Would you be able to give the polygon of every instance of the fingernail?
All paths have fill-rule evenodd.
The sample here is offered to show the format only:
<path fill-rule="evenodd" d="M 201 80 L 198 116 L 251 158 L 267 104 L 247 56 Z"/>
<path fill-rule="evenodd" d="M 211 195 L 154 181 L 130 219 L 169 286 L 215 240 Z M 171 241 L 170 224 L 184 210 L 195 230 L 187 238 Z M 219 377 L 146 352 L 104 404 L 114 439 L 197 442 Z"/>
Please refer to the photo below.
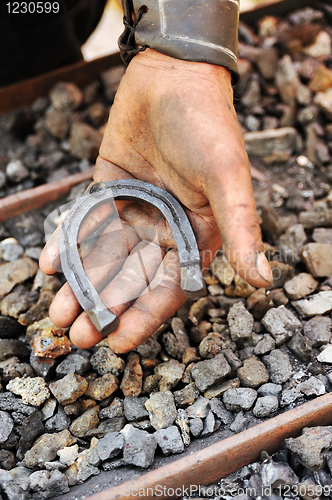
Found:
<path fill-rule="evenodd" d="M 271 268 L 267 259 L 264 253 L 259 251 L 256 257 L 256 268 L 261 277 L 266 281 L 270 283 L 274 282 L 273 281 L 273 277 Z"/>

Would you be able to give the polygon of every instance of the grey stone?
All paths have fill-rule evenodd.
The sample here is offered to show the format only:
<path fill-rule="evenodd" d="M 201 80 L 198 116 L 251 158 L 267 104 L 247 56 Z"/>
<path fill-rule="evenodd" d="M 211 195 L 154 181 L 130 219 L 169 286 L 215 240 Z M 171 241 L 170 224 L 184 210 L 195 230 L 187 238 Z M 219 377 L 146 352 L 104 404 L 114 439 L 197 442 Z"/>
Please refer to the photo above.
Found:
<path fill-rule="evenodd" d="M 332 291 L 321 291 L 308 298 L 292 302 L 292 305 L 301 317 L 309 317 L 314 316 L 325 313 L 331 311 L 332 307 Z"/>
<path fill-rule="evenodd" d="M 10 470 L 10 474 L 12 477 L 14 482 L 21 487 L 25 491 L 29 489 L 30 485 L 30 478 L 31 470 L 23 466 L 18 466 Z"/>
<path fill-rule="evenodd" d="M 16 159 L 8 163 L 6 169 L 6 175 L 9 180 L 15 183 L 19 183 L 25 179 L 29 176 L 29 171 L 20 159 Z"/>
<path fill-rule="evenodd" d="M 1 171 L 0 174 L 0 187 L 1 189 L 5 187 L 6 183 L 6 178 L 5 173 Z"/>
<path fill-rule="evenodd" d="M 61 111 L 71 111 L 79 107 L 83 101 L 83 94 L 76 84 L 69 82 L 58 82 L 52 89 L 49 95 L 52 104 L 55 109 Z"/>
<path fill-rule="evenodd" d="M 17 240 L 10 241 L 13 239 L 9 239 L 2 241 L 0 244 L 0 252 L 1 256 L 5 261 L 9 261 L 11 262 L 16 260 L 17 259 L 22 257 L 24 253 L 24 248 L 15 241 Z"/>
<path fill-rule="evenodd" d="M 165 456 L 175 453 L 182 453 L 184 450 L 184 446 L 178 427 L 173 425 L 165 429 L 159 429 L 153 434 L 158 444 Z"/>
<path fill-rule="evenodd" d="M 222 353 L 223 353 L 234 374 L 236 373 L 239 368 L 243 365 L 242 361 L 238 358 L 237 354 L 230 349 L 231 348 L 225 348 L 227 349 L 223 349 Z"/>
<path fill-rule="evenodd" d="M 154 431 L 154 428 L 153 428 L 149 419 L 148 417 L 147 419 L 139 421 L 132 422 L 133 426 L 141 430 L 144 430 L 149 432 L 150 433 Z"/>
<path fill-rule="evenodd" d="M 85 395 L 94 399 L 98 401 L 102 401 L 102 400 L 107 398 L 113 394 L 118 388 L 118 379 L 114 375 L 110 373 L 106 373 L 106 374 L 102 376 L 92 380 L 90 380 L 87 388 L 84 393 Z"/>
<path fill-rule="evenodd" d="M 21 331 L 21 327 L 15 319 L 13 318 L 8 317 L 0 316 L 0 338 L 3 339 L 13 339 L 19 335 Z"/>
<path fill-rule="evenodd" d="M 322 363 L 327 363 L 332 364 L 332 345 L 328 345 L 325 349 L 321 351 L 321 353 L 317 356 L 317 360 Z"/>
<path fill-rule="evenodd" d="M 332 273 L 332 267 L 331 263 L 332 255 L 332 249 L 330 244 L 318 243 L 311 242 L 305 245 L 302 252 L 303 259 L 309 272 L 315 277 L 322 277 L 327 276 L 329 277 Z"/>
<path fill-rule="evenodd" d="M 265 396 L 272 395 L 276 397 L 280 397 L 278 396 L 280 395 L 282 390 L 282 386 L 280 384 L 270 383 L 266 383 L 259 387 L 257 393 L 258 391 L 258 395 L 263 397 Z"/>
<path fill-rule="evenodd" d="M 200 394 L 196 387 L 194 383 L 191 383 L 187 385 L 182 389 L 174 392 L 174 395 L 175 403 L 177 407 L 184 408 L 189 405 L 192 405 L 199 396 Z"/>
<path fill-rule="evenodd" d="M 303 224 L 296 224 L 287 229 L 287 230 L 279 239 L 277 245 L 287 263 L 294 264 L 300 262 L 302 255 L 302 249 L 307 240 L 306 234 L 302 225 Z"/>
<path fill-rule="evenodd" d="M 123 372 L 125 367 L 125 363 L 123 359 L 117 356 L 112 350 L 107 347 L 100 347 L 96 353 L 91 356 L 90 361 L 93 368 L 97 371 L 99 375 L 103 375 L 107 373 L 111 373 L 117 377 Z"/>
<path fill-rule="evenodd" d="M 203 431 L 202 431 L 200 436 L 203 437 L 207 437 L 211 435 L 217 430 L 218 430 L 221 424 L 221 422 L 217 419 L 212 411 L 209 411 L 208 415 L 207 416 L 204 421 Z"/>
<path fill-rule="evenodd" d="M 142 358 L 155 359 L 159 353 L 161 349 L 161 346 L 158 341 L 153 338 L 154 337 L 149 337 L 144 343 L 137 347 L 136 346 L 136 351 L 140 354 Z"/>
<path fill-rule="evenodd" d="M 69 492 L 68 480 L 66 476 L 58 470 L 49 471 L 43 470 L 45 471 L 39 471 L 32 473 L 30 477 L 31 481 L 31 490 L 41 492 L 46 492 L 47 494 L 46 498 L 52 498 Z"/>
<path fill-rule="evenodd" d="M 183 442 L 185 446 L 189 446 L 190 442 L 190 435 L 189 420 L 185 409 L 178 409 L 177 413 L 177 417 L 175 421 L 175 422 L 178 426 L 180 429 Z"/>
<path fill-rule="evenodd" d="M 38 267 L 37 263 L 27 257 L 19 259 L 12 262 L 6 263 L 0 266 L 0 298 L 2 298 L 6 295 L 18 284 L 22 283 L 36 274 Z M 3 356 L 3 348 L 4 344 L 2 343 L 0 351 L 0 360 L 5 359 L 9 355 Z M 21 342 L 20 345 L 24 345 Z"/>
<path fill-rule="evenodd" d="M 78 446 L 76 443 L 75 445 L 64 448 L 57 451 L 57 456 L 58 454 L 61 463 L 66 466 L 69 466 L 73 464 L 78 456 L 79 452 L 78 451 Z"/>
<path fill-rule="evenodd" d="M 209 308 L 213 307 L 213 305 L 210 298 L 208 297 L 203 297 L 193 302 L 193 303 L 190 308 L 188 315 L 188 319 L 193 323 L 193 325 L 197 326 L 203 318 Z"/>
<path fill-rule="evenodd" d="M 161 378 L 159 382 L 159 391 L 167 391 L 175 387 L 182 377 L 185 369 L 185 365 L 180 363 L 177 361 L 172 359 L 173 360 L 157 365 L 155 369 L 155 374 L 160 376 Z"/>
<path fill-rule="evenodd" d="M 17 398 L 10 392 L 0 393 L 0 410 L 12 412 L 18 412 L 28 416 L 37 411 L 37 408 L 32 406 L 23 404 L 21 399 Z"/>
<path fill-rule="evenodd" d="M 69 142 L 70 153 L 77 158 L 93 161 L 97 158 L 101 142 L 102 137 L 100 133 L 91 126 L 85 123 L 79 122 L 74 122 L 71 128 Z"/>
<path fill-rule="evenodd" d="M 267 334 L 264 334 L 262 339 L 258 342 L 254 348 L 254 354 L 257 355 L 263 355 L 268 353 L 272 351 L 271 350 L 275 349 L 276 343 L 274 339 L 273 339 L 271 335 L 266 333 Z"/>
<path fill-rule="evenodd" d="M 15 466 L 15 456 L 11 451 L 3 449 L 4 450 L 0 450 L 0 469 L 2 469 L 9 470 L 14 468 Z"/>
<path fill-rule="evenodd" d="M 231 373 L 231 368 L 227 362 L 223 354 L 221 353 L 216 356 L 210 360 L 201 361 L 195 364 L 191 371 L 191 374 L 195 382 L 196 387 L 202 392 L 209 388 L 213 385 L 222 381 Z"/>
<path fill-rule="evenodd" d="M 56 399 L 50 398 L 44 404 L 41 410 L 42 411 L 43 419 L 44 420 L 46 420 L 50 418 L 54 415 L 57 405 Z"/>
<path fill-rule="evenodd" d="M 174 401 L 174 395 L 169 391 L 165 391 L 163 392 L 155 393 L 150 395 L 150 398 L 146 401 L 145 406 L 149 413 L 150 420 L 152 425 L 156 430 L 166 428 L 172 425 L 177 416 L 177 413 Z"/>
<path fill-rule="evenodd" d="M 320 243 L 325 243 L 332 244 L 332 229 L 330 228 L 315 228 L 312 235 L 312 238 L 315 242 Z"/>
<path fill-rule="evenodd" d="M 288 343 L 288 346 L 291 351 L 303 361 L 308 361 L 310 360 L 313 353 L 311 344 L 310 342 L 305 336 L 298 332 L 296 332 Z"/>
<path fill-rule="evenodd" d="M 263 357 L 264 364 L 267 365 L 267 368 L 270 374 L 271 381 L 276 384 L 281 384 L 285 382 L 290 378 L 293 373 L 293 371 L 289 356 L 285 353 L 278 349 L 274 349 L 270 354 Z"/>
<path fill-rule="evenodd" d="M 50 390 L 59 403 L 66 405 L 74 402 L 81 396 L 85 393 L 88 387 L 88 382 L 83 378 L 81 376 L 74 373 L 70 373 L 58 381 L 50 383 L 49 388 Z"/>
<path fill-rule="evenodd" d="M 262 482 L 264 486 L 271 486 L 274 490 L 286 486 L 293 486 L 298 484 L 299 480 L 298 476 L 294 472 L 290 466 L 286 463 L 281 463 L 270 461 L 267 463 L 263 463 L 260 471 Z"/>
<path fill-rule="evenodd" d="M 2 486 L 3 492 L 5 495 L 6 500 L 28 500 L 29 496 L 29 493 L 16 484 L 12 482 L 5 482 Z"/>
<path fill-rule="evenodd" d="M 4 384 L 5 383 L 10 380 L 17 378 L 15 377 L 21 378 L 34 377 L 35 373 L 29 363 L 20 363 L 18 358 L 14 357 L 0 363 L 2 371 L 2 376 Z"/>
<path fill-rule="evenodd" d="M 257 393 L 254 389 L 250 388 L 239 388 L 235 389 L 230 389 L 225 392 L 223 396 L 223 401 L 225 405 L 227 410 L 232 411 L 250 410 L 254 404 L 257 398 Z"/>
<path fill-rule="evenodd" d="M 269 289 L 277 289 L 282 288 L 287 281 L 291 279 L 294 275 L 294 269 L 293 265 L 288 264 L 281 262 L 277 260 L 274 260 L 270 262 L 271 271 L 273 276 L 273 281 L 272 285 L 270 285 Z"/>
<path fill-rule="evenodd" d="M 250 387 L 254 389 L 258 388 L 261 385 L 268 382 L 269 378 L 269 375 L 263 363 L 255 357 L 245 360 L 243 366 L 239 369 L 237 373 L 238 377 L 242 383 L 246 387 Z"/>
<path fill-rule="evenodd" d="M 97 448 L 98 454 L 101 460 L 104 461 L 114 457 L 118 455 L 122 451 L 124 444 L 124 440 L 123 435 L 119 432 L 107 433 L 104 438 L 98 439 Z"/>
<path fill-rule="evenodd" d="M 199 353 L 201 357 L 209 359 L 213 358 L 217 354 L 221 353 L 226 346 L 225 342 L 222 336 L 215 332 L 210 332 L 207 336 L 203 338 L 199 345 Z"/>
<path fill-rule="evenodd" d="M 318 426 L 316 427 L 308 428 L 304 428 L 301 437 L 285 439 L 284 446 L 285 448 L 295 454 L 300 462 L 302 464 L 309 469 L 314 471 L 322 468 L 325 463 L 325 451 L 330 448 L 332 441 L 332 433 L 330 428 Z"/>
<path fill-rule="evenodd" d="M 28 377 L 23 379 L 19 378 L 16 378 L 10 381 L 7 385 L 7 389 L 8 389 L 15 394 L 20 395 L 23 403 L 29 405 L 38 406 L 45 402 L 50 396 L 50 393 L 43 378 L 39 377 Z"/>
<path fill-rule="evenodd" d="M 12 481 L 13 479 L 12 475 L 8 472 L 3 470 L 0 470 L 0 486 L 4 487 L 3 486 L 4 484 Z"/>
<path fill-rule="evenodd" d="M 82 376 L 90 367 L 90 361 L 86 356 L 78 354 L 69 354 L 56 368 L 56 373 L 60 376 L 64 376 L 72 372 Z"/>
<path fill-rule="evenodd" d="M 332 210 L 322 205 L 320 205 L 310 210 L 303 212 L 299 213 L 299 221 L 303 226 L 305 228 L 312 228 L 324 226 L 331 227 L 332 223 Z"/>
<path fill-rule="evenodd" d="M 51 434 L 43 434 L 37 442 L 33 446 L 29 451 L 27 451 L 24 458 L 26 466 L 31 469 L 38 468 L 43 468 L 45 462 L 51 461 L 56 457 L 57 451 L 67 446 L 70 446 L 76 442 L 76 438 L 72 436 L 68 430 L 64 430 L 59 433 Z"/>
<path fill-rule="evenodd" d="M 324 385 L 322 381 L 317 378 L 312 376 L 307 380 L 299 384 L 299 390 L 307 396 L 320 396 L 326 393 L 326 390 Z"/>
<path fill-rule="evenodd" d="M 12 418 L 9 413 L 4 411 L 0 411 L 0 444 L 4 443 L 8 438 L 12 431 L 14 427 L 14 423 Z"/>
<path fill-rule="evenodd" d="M 330 342 L 331 338 L 331 330 L 332 322 L 331 318 L 323 316 L 317 316 L 304 323 L 304 335 L 308 338 L 312 345 L 312 347 L 319 347 Z"/>
<path fill-rule="evenodd" d="M 25 420 L 22 426 L 21 431 L 21 437 L 19 443 L 19 450 L 18 454 L 23 457 L 25 454 L 31 447 L 35 439 L 43 433 L 44 429 L 41 419 L 42 415 L 39 411 L 31 415 L 27 418 Z"/>
<path fill-rule="evenodd" d="M 241 103 L 248 108 L 254 105 L 259 103 L 261 99 L 261 94 L 260 85 L 258 80 L 254 74 L 253 76 L 248 83 L 247 87 L 242 96 Z"/>
<path fill-rule="evenodd" d="M 277 129 L 272 129 L 261 131 L 244 133 L 245 146 L 248 154 L 261 157 L 272 154 L 276 151 L 291 153 L 295 150 L 297 139 L 297 132 L 295 128 L 291 127 L 284 127 Z"/>
<path fill-rule="evenodd" d="M 71 423 L 71 421 L 70 417 L 66 415 L 63 409 L 64 408 L 59 408 L 58 412 L 52 417 L 46 421 L 45 426 L 45 431 L 48 432 L 59 432 L 65 429 L 68 429 Z"/>
<path fill-rule="evenodd" d="M 57 362 L 56 359 L 54 359 L 43 357 L 39 357 L 35 356 L 34 352 L 31 350 L 30 357 L 30 364 L 34 371 L 37 376 L 41 376 L 46 381 L 50 380 L 54 373 Z"/>
<path fill-rule="evenodd" d="M 279 306 L 278 308 L 273 308 L 268 311 L 267 312 L 262 319 L 262 323 L 268 331 L 273 337 L 276 341 L 276 345 L 279 346 L 291 338 L 294 333 L 302 331 L 302 323 L 298 320 L 294 314 L 283 306 Z"/>
<path fill-rule="evenodd" d="M 258 398 L 255 405 L 253 409 L 253 412 L 254 416 L 258 418 L 267 417 L 272 414 L 276 412 L 278 408 L 278 399 L 276 396 L 270 395 L 266 395 L 268 396 L 260 397 Z"/>
<path fill-rule="evenodd" d="M 69 485 L 73 485 L 84 482 L 93 475 L 97 475 L 100 473 L 99 468 L 95 466 L 100 460 L 97 452 L 96 447 L 94 447 L 81 452 L 74 464 L 65 471 L 65 473 L 68 479 Z"/>
<path fill-rule="evenodd" d="M 138 421 L 146 419 L 150 415 L 146 408 L 144 404 L 148 401 L 148 397 L 133 397 L 129 396 L 125 398 L 123 403 L 124 407 L 124 415 L 128 421 Z"/>
<path fill-rule="evenodd" d="M 227 320 L 229 325 L 232 340 L 235 341 L 237 340 L 251 337 L 254 321 L 253 317 L 245 307 L 242 302 L 236 302 L 230 309 L 227 316 Z"/>
<path fill-rule="evenodd" d="M 38 261 L 42 252 L 42 247 L 31 247 L 27 249 L 26 250 L 26 255 L 32 259 Z"/>
<path fill-rule="evenodd" d="M 142 390 L 142 382 L 143 372 L 142 368 L 140 364 L 140 356 L 135 352 L 130 352 L 127 358 L 127 363 L 125 367 L 123 377 L 120 386 L 120 388 L 125 396 L 139 396 Z"/>
<path fill-rule="evenodd" d="M 114 417 L 106 420 L 101 423 L 98 427 L 94 428 L 90 428 L 86 433 L 85 437 L 95 437 L 100 438 L 104 437 L 107 433 L 114 432 L 120 432 L 124 427 L 126 423 L 126 420 L 124 416 Z"/>
<path fill-rule="evenodd" d="M 315 291 L 319 283 L 313 278 L 311 274 L 305 273 L 300 273 L 284 284 L 284 289 L 288 297 L 292 300 L 298 300 L 310 294 Z"/>
<path fill-rule="evenodd" d="M 0 361 L 6 360 L 6 359 L 11 357 L 16 356 L 20 359 L 20 358 L 25 357 L 29 354 L 29 350 L 25 344 L 22 341 L 14 339 L 0 339 Z M 4 266 L 7 264 L 3 264 L 0 268 Z"/>
<path fill-rule="evenodd" d="M 30 486 L 33 491 L 43 491 L 47 489 L 50 472 L 46 470 L 40 470 L 42 471 L 37 471 L 32 473 L 30 477 Z"/>
<path fill-rule="evenodd" d="M 101 409 L 99 413 L 99 418 L 104 419 L 123 416 L 124 414 L 124 402 L 121 398 L 115 397 L 111 404 L 105 408 Z"/>
<path fill-rule="evenodd" d="M 234 420 L 230 426 L 230 430 L 236 433 L 238 433 L 245 429 L 248 420 L 244 414 L 243 411 L 239 411 L 236 415 L 236 416 Z"/>
<path fill-rule="evenodd" d="M 301 397 L 301 392 L 298 386 L 293 388 L 283 390 L 281 395 L 280 402 L 280 407 L 284 407 L 289 405 L 293 403 Z"/>
<path fill-rule="evenodd" d="M 130 465 L 135 465 L 139 467 L 146 468 L 152 465 L 157 444 L 156 438 L 145 431 L 138 430 L 130 424 L 127 424 L 122 430 L 121 432 L 124 438 L 124 448 L 123 455 L 124 463 Z"/>
<path fill-rule="evenodd" d="M 296 97 L 298 89 L 300 82 L 296 69 L 290 56 L 286 53 L 278 62 L 275 81 L 282 101 L 286 104 L 293 106 L 295 106 L 296 102 Z"/>
<path fill-rule="evenodd" d="M 59 139 L 64 139 L 67 135 L 69 128 L 69 117 L 68 113 L 59 111 L 55 109 L 51 108 L 47 111 L 45 118 L 45 127 L 51 135 Z"/>
<path fill-rule="evenodd" d="M 195 437 L 199 437 L 203 429 L 203 422 L 201 418 L 197 417 L 193 418 L 195 419 L 190 419 L 189 424 L 191 434 Z"/>
<path fill-rule="evenodd" d="M 83 438 L 90 429 L 97 428 L 100 422 L 98 415 L 99 411 L 99 406 L 94 407 L 87 410 L 81 415 L 73 421 L 70 427 L 70 431 L 74 436 L 78 437 Z"/>
<path fill-rule="evenodd" d="M 232 414 L 227 410 L 226 409 L 223 403 L 223 402 L 216 398 L 211 398 L 210 403 L 211 411 L 215 414 L 222 423 L 226 425 L 230 423 L 232 419 Z"/>
<path fill-rule="evenodd" d="M 238 378 L 236 378 L 223 382 L 214 384 L 210 389 L 204 391 L 204 397 L 210 399 L 218 397 L 221 397 L 224 392 L 230 388 L 236 388 L 240 386 L 240 382 Z"/>
<path fill-rule="evenodd" d="M 156 374 L 154 374 L 146 377 L 143 383 L 142 393 L 145 394 L 149 394 L 158 390 L 160 379 L 161 381 L 161 376 Z"/>
<path fill-rule="evenodd" d="M 162 342 L 165 349 L 168 354 L 174 358 L 180 360 L 182 359 L 182 356 L 186 348 L 190 347 L 189 338 L 184 325 L 183 320 L 177 317 L 173 317 L 171 323 L 173 332 L 169 332 L 165 333 L 162 337 Z"/>
<path fill-rule="evenodd" d="M 197 401 L 186 409 L 186 412 L 189 418 L 194 418 L 196 417 L 205 418 L 208 414 L 211 408 L 209 399 L 202 397 L 200 397 Z"/>

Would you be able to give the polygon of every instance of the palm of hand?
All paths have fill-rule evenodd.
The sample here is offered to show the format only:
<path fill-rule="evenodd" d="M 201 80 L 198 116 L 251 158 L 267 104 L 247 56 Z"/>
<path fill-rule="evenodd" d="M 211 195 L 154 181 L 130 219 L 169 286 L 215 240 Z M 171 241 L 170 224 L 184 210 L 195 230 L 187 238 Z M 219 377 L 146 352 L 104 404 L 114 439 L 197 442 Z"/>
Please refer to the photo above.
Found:
<path fill-rule="evenodd" d="M 94 181 L 108 181 L 131 177 L 150 182 L 168 191 L 182 203 L 193 227 L 201 254 L 203 268 L 208 268 L 222 241 L 228 258 L 242 276 L 256 286 L 266 286 L 270 278 L 269 271 L 263 261 L 263 272 L 257 272 L 255 259 L 262 246 L 251 185 L 249 165 L 232 103 L 232 94 L 229 74 L 226 69 L 200 63 L 186 63 L 148 50 L 135 57 L 129 66 L 121 83 L 113 105 L 94 174 Z M 125 228 L 122 239 L 106 231 L 84 264 L 87 273 L 102 291 L 101 298 L 120 318 L 119 328 L 107 338 L 110 346 L 115 352 L 125 352 L 139 345 L 182 305 L 186 298 L 180 288 L 178 260 L 174 249 L 166 252 L 174 243 L 169 227 L 157 210 L 131 202 L 118 202 L 117 207 Z M 74 295 L 67 284 L 59 292 L 50 309 L 50 318 L 59 326 L 65 327 L 73 324 L 70 337 L 76 346 L 86 348 L 95 344 L 102 338 L 92 325 L 85 313 L 81 313 Z M 56 271 L 58 255 L 56 235 L 41 256 L 41 269 L 48 273 Z M 140 251 L 146 264 L 144 277 L 135 255 L 129 258 L 121 272 L 115 263 L 117 257 L 125 257 L 128 246 Z M 104 206 L 84 224 L 87 233 L 109 214 L 109 207 Z M 147 246 L 142 240 L 151 239 L 146 227 L 153 228 L 157 234 L 160 247 L 154 243 Z M 147 274 L 151 281 L 156 274 L 160 283 L 148 293 L 142 293 L 146 285 Z M 122 224 L 118 221 L 113 223 L 113 229 Z M 99 272 L 95 270 L 96 259 L 99 263 Z M 133 293 L 140 297 L 136 301 L 132 299 Z"/>

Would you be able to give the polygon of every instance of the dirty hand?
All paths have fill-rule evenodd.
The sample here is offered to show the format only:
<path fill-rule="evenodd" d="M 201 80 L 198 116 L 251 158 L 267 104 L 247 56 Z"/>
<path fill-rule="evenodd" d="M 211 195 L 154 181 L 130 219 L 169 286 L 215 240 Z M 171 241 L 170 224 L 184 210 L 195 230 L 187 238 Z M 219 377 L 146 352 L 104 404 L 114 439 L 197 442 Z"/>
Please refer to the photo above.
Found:
<path fill-rule="evenodd" d="M 123 78 L 113 104 L 94 173 L 94 182 L 133 178 L 153 183 L 174 195 L 184 206 L 195 233 L 201 254 L 203 268 L 207 269 L 221 244 L 231 264 L 242 277 L 256 287 L 266 287 L 272 279 L 271 271 L 264 254 L 252 188 L 249 164 L 234 109 L 230 73 L 222 67 L 201 63 L 180 61 L 148 49 L 133 58 Z M 187 300 L 180 287 L 180 269 L 175 248 L 166 252 L 174 243 L 168 225 L 158 211 L 151 207 L 130 201 L 121 201 L 116 203 L 123 223 L 118 220 L 111 224 L 115 230 L 121 225 L 125 230 L 113 232 L 108 228 L 84 263 L 87 274 L 97 289 L 102 290 L 101 298 L 120 318 L 119 328 L 107 338 L 110 348 L 119 353 L 129 351 L 143 342 Z M 71 339 L 76 346 L 83 348 L 91 347 L 102 339 L 80 307 L 67 282 L 58 293 L 50 308 L 50 316 L 53 322 L 60 327 L 72 326 L 70 332 Z M 41 254 L 40 267 L 46 274 L 52 274 L 59 268 L 58 231 L 56 231 Z M 81 230 L 81 238 L 100 225 L 110 213 L 111 205 L 102 205 L 86 220 Z M 153 227 L 158 237 L 159 247 L 155 241 L 147 246 L 143 241 L 149 239 L 149 232 L 144 226 Z M 147 293 L 142 293 L 146 286 L 147 275 L 150 280 L 160 278 L 160 283 Z M 126 257 L 128 248 L 137 250 L 126 261 L 119 273 L 119 259 Z M 145 262 L 145 276 L 137 263 L 138 249 Z"/>

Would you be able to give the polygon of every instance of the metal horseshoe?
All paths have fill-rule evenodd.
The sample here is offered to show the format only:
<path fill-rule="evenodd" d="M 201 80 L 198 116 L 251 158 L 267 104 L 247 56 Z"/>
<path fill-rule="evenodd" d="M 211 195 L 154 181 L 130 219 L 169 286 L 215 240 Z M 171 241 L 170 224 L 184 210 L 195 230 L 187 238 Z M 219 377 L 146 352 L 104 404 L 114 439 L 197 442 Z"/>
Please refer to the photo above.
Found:
<path fill-rule="evenodd" d="M 63 224 L 60 239 L 60 258 L 63 271 L 67 281 L 81 306 L 85 310 L 96 329 L 105 337 L 111 333 L 118 327 L 119 318 L 108 309 L 101 300 L 96 290 L 87 276 L 80 257 L 77 244 L 79 231 L 82 223 L 91 212 L 110 198 L 135 200 L 153 205 L 161 212 L 166 219 L 173 234 L 178 249 L 181 272 L 181 288 L 188 298 L 196 298 L 207 294 L 202 272 L 199 251 L 193 230 L 187 217 L 181 205 L 172 195 L 158 187 L 143 181 L 130 179 L 107 182 L 100 182 L 91 186 L 86 192 L 75 204 L 66 217 Z"/>

